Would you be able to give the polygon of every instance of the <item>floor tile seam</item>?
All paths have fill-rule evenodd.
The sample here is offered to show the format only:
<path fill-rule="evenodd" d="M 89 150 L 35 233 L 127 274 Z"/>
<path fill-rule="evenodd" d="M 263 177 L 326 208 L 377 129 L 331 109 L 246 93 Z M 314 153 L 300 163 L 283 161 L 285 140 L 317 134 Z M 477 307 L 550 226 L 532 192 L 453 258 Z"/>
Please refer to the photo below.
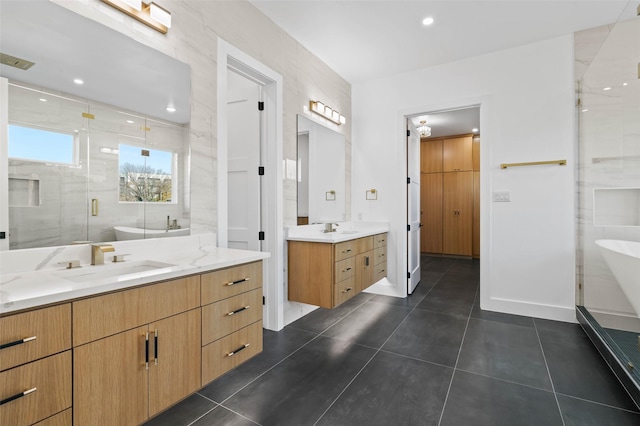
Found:
<path fill-rule="evenodd" d="M 579 397 L 561 392 L 557 392 L 558 395 L 573 399 L 579 400 L 585 402 L 618 410 L 638 415 L 640 416 L 640 412 L 624 408 L 601 402 Z"/>
<path fill-rule="evenodd" d="M 416 309 L 422 311 L 439 314 L 446 315 L 463 319 L 467 317 L 465 315 L 457 314 L 453 314 L 444 312 L 436 311 L 431 309 L 419 308 L 416 306 L 411 312 Z M 473 306 L 470 308 L 473 309 Z"/>
<path fill-rule="evenodd" d="M 221 403 L 214 400 L 210 398 L 205 395 L 201 394 L 199 391 L 195 393 L 205 399 L 211 402 L 216 404 L 216 406 L 219 406 Z"/>
<path fill-rule="evenodd" d="M 456 371 L 458 371 L 474 375 L 491 379 L 506 383 L 512 384 L 524 387 L 549 393 L 554 393 L 553 391 L 547 388 L 544 388 L 511 380 L 499 377 L 493 376 L 475 371 L 461 368 L 456 368 Z"/>
<path fill-rule="evenodd" d="M 218 403 L 216 406 L 210 409 L 203 414 L 198 417 L 194 420 L 187 425 L 190 426 L 191 426 L 198 422 L 201 419 L 207 415 L 220 406 Z"/>
<path fill-rule="evenodd" d="M 543 358 L 553 393 L 553 394 L 563 426 L 566 425 L 560 404 L 558 398 L 550 371 L 547 359 L 536 324 L 534 319 L 534 328 Z"/>
<path fill-rule="evenodd" d="M 301 350 L 312 342 L 319 338 L 321 335 L 316 335 L 311 339 L 276 363 L 271 366 L 248 382 L 243 386 L 235 392 L 230 395 L 226 398 L 222 400 L 223 401 L 218 404 L 222 405 L 230 399 L 260 378 L 270 371 Z"/>
<path fill-rule="evenodd" d="M 346 391 L 351 385 L 359 376 L 366 367 L 367 367 L 380 351 L 381 350 L 376 350 L 372 355 L 362 367 L 354 376 L 345 386 L 318 418 L 313 424 L 313 426 L 316 426 L 337 401 Z"/>
<path fill-rule="evenodd" d="M 222 404 L 221 403 L 219 407 L 222 407 L 235 414 L 245 419 L 258 426 L 262 426 L 262 424 L 253 420 L 250 418 L 240 413 L 229 407 Z"/>
<path fill-rule="evenodd" d="M 438 423 L 438 426 L 441 425 L 444 413 L 449 397 L 454 378 L 456 373 L 462 349 L 471 318 L 471 314 L 473 310 L 473 303 L 468 314 L 464 332 L 463 333 L 455 363 L 454 368 L 447 391 L 442 408 L 440 416 Z M 474 298 L 477 297 L 477 293 L 479 292 L 479 287 Z"/>
<path fill-rule="evenodd" d="M 501 321 L 491 320 L 492 319 L 479 318 L 475 317 L 472 315 L 470 319 L 480 321 L 484 321 L 492 323 L 508 325 L 506 326 L 512 326 L 519 327 L 525 329 L 531 330 L 535 330 L 535 327 L 529 326 L 525 326 L 523 325 L 510 323 Z M 536 332 L 536 337 L 538 337 L 538 335 Z"/>
<path fill-rule="evenodd" d="M 433 361 L 423 359 L 396 352 L 392 351 L 388 349 L 381 348 L 379 351 L 380 352 L 393 355 L 399 356 L 403 358 L 414 360 L 433 365 L 440 367 L 444 367 L 448 369 L 454 370 L 454 367 L 449 365 L 444 364 Z"/>

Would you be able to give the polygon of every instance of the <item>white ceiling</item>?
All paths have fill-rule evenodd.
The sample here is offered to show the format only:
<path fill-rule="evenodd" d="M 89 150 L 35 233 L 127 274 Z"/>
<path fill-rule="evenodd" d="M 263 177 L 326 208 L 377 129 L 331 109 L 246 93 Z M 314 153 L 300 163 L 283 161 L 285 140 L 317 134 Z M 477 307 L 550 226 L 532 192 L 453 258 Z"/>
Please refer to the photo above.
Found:
<path fill-rule="evenodd" d="M 398 74 L 564 35 L 634 17 L 639 0 L 558 0 L 554 1 L 532 0 L 471 1 L 371 0 L 340 1 L 322 0 L 249 0 L 263 13 L 352 84 Z M 472 128 L 480 128 L 478 107 L 462 110 L 422 114 L 411 119 L 417 127 L 422 119 L 432 128 L 432 137 L 470 133 Z M 434 24 L 428 27 L 422 26 L 422 20 L 429 16 L 434 18 Z"/>
<path fill-rule="evenodd" d="M 352 84 L 462 59 L 550 38 L 635 17 L 638 0 L 555 0 L 447 1 L 358 0 L 354 1 L 308 0 L 249 0 L 263 13 Z M 432 26 L 424 27 L 420 21 L 430 15 L 436 20 Z"/>

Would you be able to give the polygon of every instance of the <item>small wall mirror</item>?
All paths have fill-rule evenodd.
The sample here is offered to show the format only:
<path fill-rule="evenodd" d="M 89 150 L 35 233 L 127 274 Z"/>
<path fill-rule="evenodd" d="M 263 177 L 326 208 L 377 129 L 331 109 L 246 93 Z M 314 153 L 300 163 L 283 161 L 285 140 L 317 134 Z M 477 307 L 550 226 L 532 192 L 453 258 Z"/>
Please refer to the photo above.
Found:
<path fill-rule="evenodd" d="M 298 204 L 298 225 L 343 221 L 346 220 L 346 175 L 345 171 L 346 161 L 344 136 L 304 116 L 297 115 L 297 135 L 298 169 L 297 184 Z"/>

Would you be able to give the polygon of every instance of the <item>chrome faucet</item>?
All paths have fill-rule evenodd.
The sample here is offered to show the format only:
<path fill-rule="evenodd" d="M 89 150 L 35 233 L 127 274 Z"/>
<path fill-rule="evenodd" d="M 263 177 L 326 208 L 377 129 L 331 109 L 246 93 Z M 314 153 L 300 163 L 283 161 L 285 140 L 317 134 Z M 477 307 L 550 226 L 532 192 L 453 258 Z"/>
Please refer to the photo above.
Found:
<path fill-rule="evenodd" d="M 337 223 L 325 223 L 325 229 L 322 231 L 326 233 L 333 232 L 337 231 L 336 230 L 334 227 L 333 229 L 333 225 L 338 226 L 340 225 Z"/>
<path fill-rule="evenodd" d="M 115 248 L 109 244 L 91 244 L 91 265 L 104 265 L 104 252 L 114 252 Z"/>
<path fill-rule="evenodd" d="M 166 231 L 175 229 L 179 229 L 182 227 L 177 223 L 177 219 L 170 220 L 170 216 L 167 216 L 167 218 Z"/>

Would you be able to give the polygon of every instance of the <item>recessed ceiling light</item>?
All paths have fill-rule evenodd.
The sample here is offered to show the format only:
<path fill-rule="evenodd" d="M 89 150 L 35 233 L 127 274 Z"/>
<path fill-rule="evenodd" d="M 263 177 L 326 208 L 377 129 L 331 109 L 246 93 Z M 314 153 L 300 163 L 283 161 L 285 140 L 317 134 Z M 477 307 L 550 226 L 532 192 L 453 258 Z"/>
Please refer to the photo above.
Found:
<path fill-rule="evenodd" d="M 166 111 L 167 111 L 171 113 L 175 112 L 176 110 L 176 108 L 172 106 L 168 106 L 166 107 Z"/>
<path fill-rule="evenodd" d="M 423 19 L 422 24 L 425 26 L 429 26 L 433 24 L 434 22 L 434 18 L 432 17 L 427 17 Z"/>
<path fill-rule="evenodd" d="M 126 120 L 126 122 L 130 124 L 134 124 L 134 121 L 132 120 Z"/>
<path fill-rule="evenodd" d="M 587 112 L 588 110 L 589 109 L 585 108 L 580 111 L 584 112 Z"/>
<path fill-rule="evenodd" d="M 611 90 L 611 87 L 606 87 L 602 89 L 605 91 Z"/>
<path fill-rule="evenodd" d="M 38 99 L 42 102 L 47 102 L 47 99 L 43 98 Z"/>
<path fill-rule="evenodd" d="M 624 81 L 623 86 L 627 86 L 628 84 L 629 83 L 625 82 Z"/>
<path fill-rule="evenodd" d="M 473 128 L 472 131 L 472 132 L 476 133 L 474 132 L 478 132 L 479 129 L 477 128 Z"/>
<path fill-rule="evenodd" d="M 73 80 L 75 84 L 80 85 L 81 85 L 85 82 L 83 80 L 79 78 L 76 78 Z"/>

